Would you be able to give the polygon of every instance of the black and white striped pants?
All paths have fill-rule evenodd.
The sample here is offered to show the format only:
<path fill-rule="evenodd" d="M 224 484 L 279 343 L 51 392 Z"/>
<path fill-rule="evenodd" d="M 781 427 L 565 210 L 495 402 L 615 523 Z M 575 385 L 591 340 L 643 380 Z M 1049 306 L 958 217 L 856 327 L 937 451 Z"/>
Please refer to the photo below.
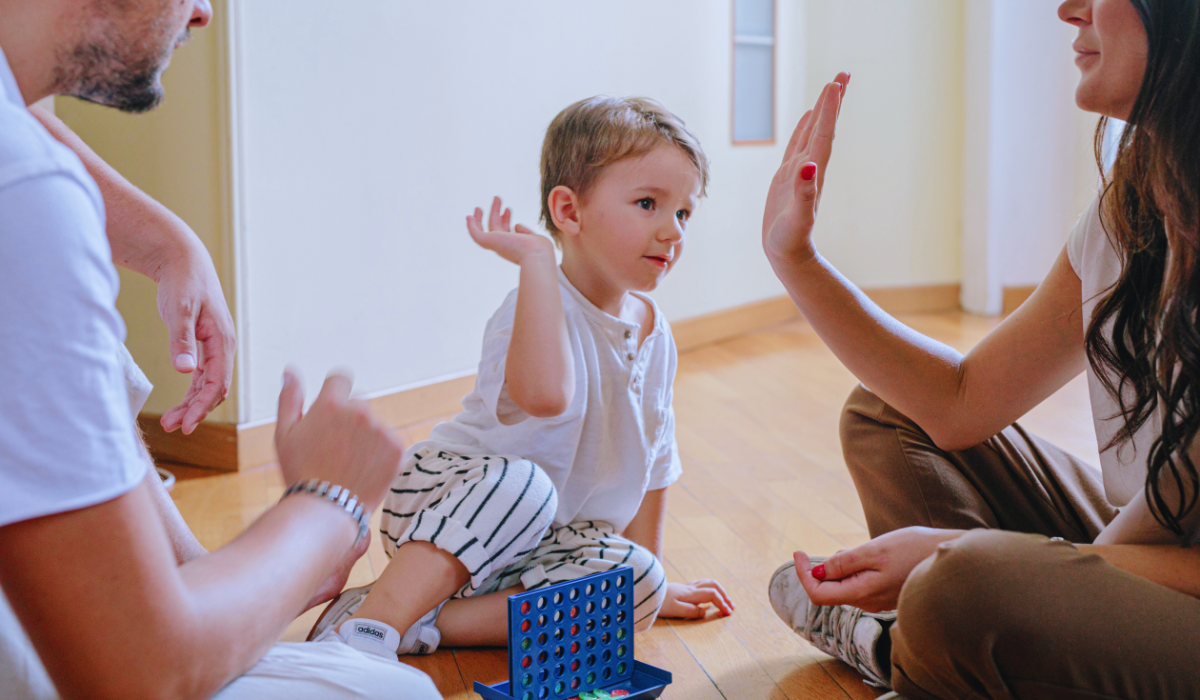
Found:
<path fill-rule="evenodd" d="M 660 562 L 649 550 L 617 534 L 609 523 L 598 521 L 575 522 L 559 527 L 551 526 L 558 504 L 553 484 L 541 468 L 526 459 L 497 456 L 467 456 L 424 449 L 409 456 L 384 503 L 381 528 L 388 557 L 405 541 L 428 541 L 461 560 L 472 578 L 454 597 L 464 597 L 499 591 L 521 583 L 529 590 L 628 565 L 634 569 L 634 621 L 638 630 L 651 626 L 666 595 L 666 576 Z"/>

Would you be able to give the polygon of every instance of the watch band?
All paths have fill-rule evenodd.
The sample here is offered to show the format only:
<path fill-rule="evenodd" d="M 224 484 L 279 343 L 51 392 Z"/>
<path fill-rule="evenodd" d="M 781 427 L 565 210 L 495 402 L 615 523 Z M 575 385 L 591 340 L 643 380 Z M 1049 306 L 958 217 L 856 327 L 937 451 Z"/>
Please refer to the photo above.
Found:
<path fill-rule="evenodd" d="M 365 511 L 361 502 L 347 489 L 338 485 L 334 485 L 329 482 L 313 478 L 293 483 L 284 493 L 280 500 L 297 493 L 310 493 L 329 501 L 343 510 L 355 520 L 359 529 L 358 534 L 354 543 L 356 545 L 368 534 L 370 514 Z"/>

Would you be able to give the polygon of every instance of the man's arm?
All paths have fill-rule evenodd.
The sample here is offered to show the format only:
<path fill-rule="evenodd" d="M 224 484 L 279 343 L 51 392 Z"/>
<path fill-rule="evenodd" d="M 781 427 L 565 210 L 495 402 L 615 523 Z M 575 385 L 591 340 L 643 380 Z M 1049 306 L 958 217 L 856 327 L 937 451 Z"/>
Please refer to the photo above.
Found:
<path fill-rule="evenodd" d="M 128 181 L 104 161 L 54 115 L 36 106 L 29 109 L 54 137 L 76 153 L 99 186 L 106 207 L 106 229 L 115 264 L 147 276 L 158 284 L 158 309 L 170 333 L 170 350 L 175 370 L 193 374 L 193 383 L 182 403 L 162 416 L 162 426 L 169 431 L 181 428 L 188 434 L 224 399 L 231 385 L 237 335 L 213 263 L 201 241 L 183 220 Z"/>
<path fill-rule="evenodd" d="M 353 543 L 358 529 L 344 509 L 314 495 L 294 495 L 269 510 L 239 537 L 222 549 L 177 567 L 159 520 L 153 514 L 148 485 L 142 484 L 129 493 L 102 504 L 0 527 L 0 584 L 63 698 L 205 699 L 257 662 Z M 377 506 L 399 467 L 401 448 L 370 415 L 364 403 L 349 400 L 350 381 L 332 376 L 306 416 L 301 416 L 303 397 L 294 378 L 284 380 L 276 442 L 285 479 L 290 483 L 315 478 L 341 484 L 362 497 L 368 511 Z M 62 542 L 84 543 L 64 554 Z"/>
<path fill-rule="evenodd" d="M 309 497 L 291 497 L 272 509 L 228 547 L 178 568 L 151 503 L 150 488 L 145 483 L 128 494 L 94 507 L 0 527 L 0 584 L 63 698 L 160 698 L 164 700 L 207 698 L 260 659 L 355 537 L 351 519 L 328 503 Z M 87 544 L 64 553 L 61 543 L 82 540 Z"/>

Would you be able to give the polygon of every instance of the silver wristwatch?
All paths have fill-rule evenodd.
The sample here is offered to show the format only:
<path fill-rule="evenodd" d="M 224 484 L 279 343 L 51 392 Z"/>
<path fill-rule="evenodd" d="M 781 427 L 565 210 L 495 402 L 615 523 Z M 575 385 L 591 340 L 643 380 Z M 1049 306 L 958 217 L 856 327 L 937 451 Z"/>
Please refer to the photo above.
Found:
<path fill-rule="evenodd" d="M 297 482 L 291 485 L 284 493 L 280 500 L 296 493 L 311 493 L 329 501 L 346 511 L 357 523 L 359 530 L 354 545 L 358 544 L 369 533 L 369 522 L 370 514 L 365 511 L 361 502 L 348 489 L 316 478 Z"/>

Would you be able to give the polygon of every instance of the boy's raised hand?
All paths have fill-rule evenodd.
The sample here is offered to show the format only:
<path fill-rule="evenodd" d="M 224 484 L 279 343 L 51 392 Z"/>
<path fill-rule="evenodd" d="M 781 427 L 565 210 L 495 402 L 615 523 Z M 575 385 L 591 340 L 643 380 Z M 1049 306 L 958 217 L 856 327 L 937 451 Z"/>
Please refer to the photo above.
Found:
<path fill-rule="evenodd" d="M 502 209 L 501 199 L 495 196 L 490 210 L 486 231 L 483 226 L 483 209 L 476 208 L 474 214 L 466 218 L 468 231 L 475 242 L 484 248 L 495 252 L 510 262 L 521 265 L 531 253 L 540 256 L 549 254 L 552 261 L 554 256 L 554 247 L 551 240 L 520 224 L 513 228 L 511 224 L 512 213 L 510 209 Z"/>
<path fill-rule="evenodd" d="M 798 124 L 786 149 L 783 161 L 770 186 L 763 219 L 763 245 L 769 260 L 795 264 L 815 256 L 811 237 L 827 167 L 831 154 L 838 116 L 850 77 L 849 73 L 840 73 L 823 90 L 814 108 L 804 115 Z"/>

